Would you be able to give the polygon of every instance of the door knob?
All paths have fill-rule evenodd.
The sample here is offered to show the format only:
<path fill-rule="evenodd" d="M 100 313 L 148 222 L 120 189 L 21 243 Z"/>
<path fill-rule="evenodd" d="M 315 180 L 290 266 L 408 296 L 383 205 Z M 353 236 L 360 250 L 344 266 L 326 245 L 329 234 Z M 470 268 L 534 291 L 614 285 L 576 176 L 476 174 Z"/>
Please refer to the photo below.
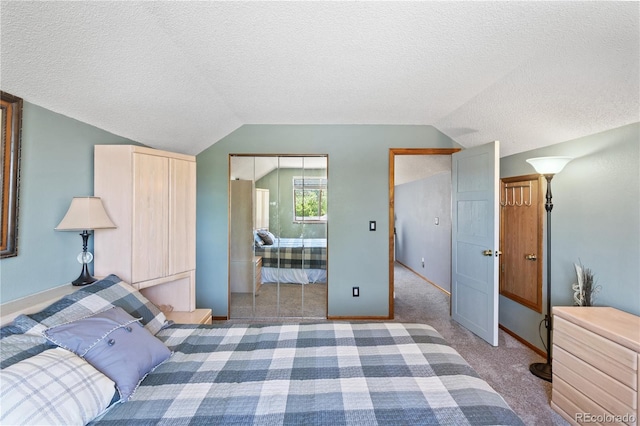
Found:
<path fill-rule="evenodd" d="M 488 249 L 489 250 L 485 250 L 481 253 L 485 256 L 492 256 L 493 254 L 492 250 Z"/>
<path fill-rule="evenodd" d="M 533 261 L 537 260 L 537 256 L 534 254 L 526 254 L 525 257 L 525 259 Z"/>

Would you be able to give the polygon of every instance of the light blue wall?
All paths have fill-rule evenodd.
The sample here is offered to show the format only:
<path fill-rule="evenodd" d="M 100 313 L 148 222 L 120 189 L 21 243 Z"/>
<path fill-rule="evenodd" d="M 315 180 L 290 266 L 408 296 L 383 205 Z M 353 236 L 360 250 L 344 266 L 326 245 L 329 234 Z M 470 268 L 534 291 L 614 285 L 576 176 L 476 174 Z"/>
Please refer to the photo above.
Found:
<path fill-rule="evenodd" d="M 614 307 L 640 316 L 640 122 L 630 125 L 540 149 L 507 157 L 501 159 L 501 178 L 535 173 L 534 169 L 524 161 L 528 158 L 544 156 L 569 156 L 575 158 L 563 170 L 552 179 L 553 209 L 551 214 L 552 234 L 551 298 L 553 305 L 573 305 L 571 285 L 576 281 L 574 263 L 580 262 L 594 272 L 597 283 L 603 287 L 595 300 L 596 305 Z M 538 326 L 543 316 L 505 297 L 500 297 L 500 323 L 536 346 L 543 348 L 538 332 Z M 543 299 L 546 303 L 546 269 L 543 273 Z"/>
<path fill-rule="evenodd" d="M 329 215 L 328 236 L 328 286 L 328 312 L 330 316 L 388 316 L 388 230 L 389 192 L 388 188 L 389 148 L 458 148 L 458 144 L 431 126 L 339 125 L 244 125 L 197 156 L 198 169 L 197 244 L 197 303 L 199 307 L 212 307 L 216 316 L 227 316 L 228 303 L 228 153 L 263 154 L 328 154 Z M 360 298 L 352 298 L 351 291 L 352 286 L 360 286 Z M 370 220 L 377 221 L 377 231 L 369 232 L 368 225 Z"/>
<path fill-rule="evenodd" d="M 396 259 L 443 289 L 450 291 L 451 287 L 451 172 L 444 172 L 419 180 L 396 186 L 394 194 L 396 223 Z M 435 217 L 439 217 L 439 224 L 435 226 Z M 423 267 L 421 261 L 424 257 L 425 262 Z"/>
<path fill-rule="evenodd" d="M 97 144 L 112 144 L 133 143 L 131 141 L 32 104 L 25 102 L 23 108 L 23 119 L 18 224 L 18 256 L 0 260 L 0 301 L 5 302 L 71 282 L 80 274 L 81 267 L 75 258 L 82 249 L 82 241 L 77 232 L 58 232 L 54 230 L 68 209 L 72 196 L 93 196 L 93 146 Z M 92 250 L 92 237 L 90 244 Z"/>

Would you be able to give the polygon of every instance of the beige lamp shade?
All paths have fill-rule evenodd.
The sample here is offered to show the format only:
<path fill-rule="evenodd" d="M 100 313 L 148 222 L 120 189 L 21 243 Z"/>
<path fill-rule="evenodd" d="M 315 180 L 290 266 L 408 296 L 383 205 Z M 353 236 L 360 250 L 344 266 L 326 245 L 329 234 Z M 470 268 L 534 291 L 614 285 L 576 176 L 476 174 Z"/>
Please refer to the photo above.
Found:
<path fill-rule="evenodd" d="M 546 175 L 553 175 L 559 173 L 566 165 L 569 162 L 574 158 L 571 157 L 544 157 L 532 158 L 525 160 L 532 165 L 539 174 Z"/>
<path fill-rule="evenodd" d="M 66 214 L 62 220 L 55 229 L 59 231 L 76 231 L 100 229 L 116 228 L 116 226 L 111 220 L 107 214 L 102 203 L 101 198 L 97 197 L 74 197 Z"/>

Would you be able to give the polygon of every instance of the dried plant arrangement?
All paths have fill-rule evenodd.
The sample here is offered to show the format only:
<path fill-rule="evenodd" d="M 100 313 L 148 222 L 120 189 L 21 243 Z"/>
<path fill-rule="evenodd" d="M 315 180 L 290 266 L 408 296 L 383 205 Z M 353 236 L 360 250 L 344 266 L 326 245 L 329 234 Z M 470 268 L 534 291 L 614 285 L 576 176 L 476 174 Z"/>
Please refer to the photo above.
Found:
<path fill-rule="evenodd" d="M 574 264 L 578 282 L 573 284 L 572 288 L 574 291 L 574 301 L 576 306 L 592 306 L 596 295 L 601 289 L 601 285 L 596 285 L 595 276 L 591 269 L 585 267 L 581 264 Z"/>

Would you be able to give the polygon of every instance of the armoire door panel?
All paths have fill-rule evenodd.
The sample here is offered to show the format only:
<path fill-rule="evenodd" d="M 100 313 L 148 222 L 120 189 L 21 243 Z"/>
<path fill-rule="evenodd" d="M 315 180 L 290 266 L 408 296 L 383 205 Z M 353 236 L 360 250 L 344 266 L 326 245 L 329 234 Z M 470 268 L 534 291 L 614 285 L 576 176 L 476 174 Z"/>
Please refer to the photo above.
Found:
<path fill-rule="evenodd" d="M 135 153 L 134 158 L 134 172 L 133 217 L 132 242 L 134 248 L 132 264 L 132 277 L 134 282 L 144 281 L 165 276 L 167 271 L 168 256 L 167 252 L 168 246 L 168 179 L 168 158 L 164 157 Z"/>
<path fill-rule="evenodd" d="M 196 163 L 177 159 L 169 159 L 169 198 L 170 202 L 169 217 L 169 243 L 168 247 L 169 263 L 169 275 L 195 269 L 196 207 Z"/>

